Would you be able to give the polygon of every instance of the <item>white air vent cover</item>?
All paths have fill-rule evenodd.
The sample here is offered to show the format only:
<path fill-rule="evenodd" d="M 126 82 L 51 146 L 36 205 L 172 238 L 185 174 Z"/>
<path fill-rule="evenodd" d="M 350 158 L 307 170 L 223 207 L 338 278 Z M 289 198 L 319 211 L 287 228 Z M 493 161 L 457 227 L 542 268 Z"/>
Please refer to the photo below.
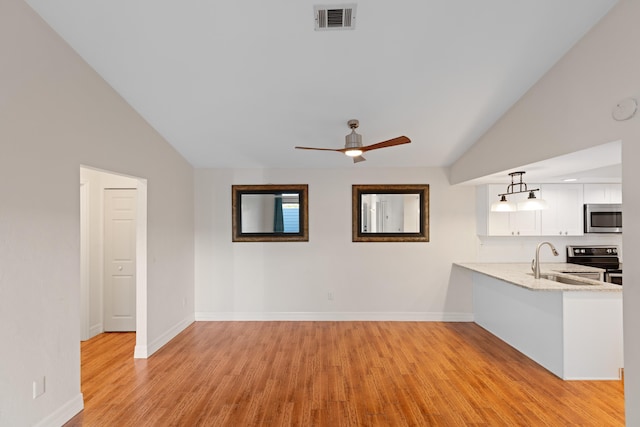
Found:
<path fill-rule="evenodd" d="M 319 31 L 330 30 L 335 30 L 354 29 L 356 21 L 356 4 L 344 4 L 342 5 L 318 5 L 314 6 L 315 20 L 315 30 Z"/>

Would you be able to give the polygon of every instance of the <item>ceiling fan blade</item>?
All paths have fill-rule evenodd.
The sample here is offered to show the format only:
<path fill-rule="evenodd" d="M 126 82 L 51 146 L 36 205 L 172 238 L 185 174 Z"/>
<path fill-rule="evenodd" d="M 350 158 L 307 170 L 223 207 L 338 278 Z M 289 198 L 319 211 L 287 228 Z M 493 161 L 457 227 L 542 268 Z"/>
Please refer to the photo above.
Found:
<path fill-rule="evenodd" d="M 367 146 L 363 146 L 361 149 L 363 152 L 372 150 L 377 149 L 389 147 L 409 143 L 412 141 L 408 137 L 404 136 L 400 136 L 392 139 L 374 144 Z"/>
<path fill-rule="evenodd" d="M 362 156 L 355 156 L 357 157 L 353 157 L 353 162 L 356 163 L 361 162 L 367 160 Z"/>
<path fill-rule="evenodd" d="M 324 148 L 308 147 L 296 146 L 295 149 L 313 150 L 326 151 L 344 152 L 345 150 L 344 148 L 338 149 Z"/>

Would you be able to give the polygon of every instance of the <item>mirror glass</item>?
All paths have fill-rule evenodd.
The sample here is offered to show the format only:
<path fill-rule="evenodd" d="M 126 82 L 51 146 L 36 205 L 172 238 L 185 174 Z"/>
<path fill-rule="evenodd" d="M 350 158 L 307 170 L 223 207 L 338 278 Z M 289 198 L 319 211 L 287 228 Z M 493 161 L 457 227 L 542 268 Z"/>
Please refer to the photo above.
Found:
<path fill-rule="evenodd" d="M 429 241 L 428 226 L 429 185 L 353 185 L 352 216 L 352 241 L 381 241 L 424 242 Z"/>
<path fill-rule="evenodd" d="M 233 185 L 232 193 L 233 241 L 308 241 L 307 185 Z"/>

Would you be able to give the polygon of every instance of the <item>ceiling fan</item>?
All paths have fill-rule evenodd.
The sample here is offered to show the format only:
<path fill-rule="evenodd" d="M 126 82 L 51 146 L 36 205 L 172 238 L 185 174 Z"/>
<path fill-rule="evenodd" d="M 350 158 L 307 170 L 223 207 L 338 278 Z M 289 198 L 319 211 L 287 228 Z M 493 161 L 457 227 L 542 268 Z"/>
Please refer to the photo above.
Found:
<path fill-rule="evenodd" d="M 410 143 L 411 141 L 408 137 L 404 136 L 397 137 L 389 140 L 366 146 L 362 146 L 362 135 L 356 133 L 355 130 L 359 125 L 359 121 L 354 119 L 348 121 L 348 125 L 352 132 L 345 137 L 345 147 L 337 149 L 325 148 L 304 147 L 298 146 L 294 147 L 297 149 L 331 151 L 341 152 L 352 158 L 355 164 L 366 160 L 362 155 L 364 152 L 382 148 L 390 147 L 403 144 Z"/>

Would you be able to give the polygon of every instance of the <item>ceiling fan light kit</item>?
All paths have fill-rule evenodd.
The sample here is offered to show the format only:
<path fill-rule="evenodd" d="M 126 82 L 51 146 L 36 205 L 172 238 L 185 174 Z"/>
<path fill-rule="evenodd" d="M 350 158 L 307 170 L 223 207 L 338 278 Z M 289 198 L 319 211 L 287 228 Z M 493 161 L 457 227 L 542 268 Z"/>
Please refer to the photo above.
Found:
<path fill-rule="evenodd" d="M 528 189 L 527 184 L 523 182 L 522 176 L 526 173 L 523 171 L 509 173 L 511 180 L 511 184 L 508 185 L 505 193 L 498 194 L 500 201 L 492 203 L 491 208 L 492 213 L 493 212 L 533 211 L 546 209 L 548 205 L 546 201 L 542 199 L 536 198 L 535 192 L 541 190 L 537 189 Z M 521 193 L 528 193 L 528 197 L 526 200 L 516 203 L 507 201 L 507 196 L 518 194 Z M 519 178 L 519 182 L 514 181 L 515 177 Z"/>
<path fill-rule="evenodd" d="M 355 130 L 359 125 L 359 121 L 354 119 L 348 121 L 348 125 L 351 130 L 351 133 L 345 136 L 345 147 L 338 149 L 309 147 L 295 146 L 296 149 L 328 151 L 334 151 L 343 153 L 348 156 L 353 158 L 353 163 L 358 163 L 366 160 L 362 155 L 364 152 L 382 148 L 390 147 L 403 144 L 410 143 L 411 141 L 408 137 L 404 136 L 397 137 L 389 140 L 366 146 L 362 146 L 362 135 L 358 134 Z"/>

